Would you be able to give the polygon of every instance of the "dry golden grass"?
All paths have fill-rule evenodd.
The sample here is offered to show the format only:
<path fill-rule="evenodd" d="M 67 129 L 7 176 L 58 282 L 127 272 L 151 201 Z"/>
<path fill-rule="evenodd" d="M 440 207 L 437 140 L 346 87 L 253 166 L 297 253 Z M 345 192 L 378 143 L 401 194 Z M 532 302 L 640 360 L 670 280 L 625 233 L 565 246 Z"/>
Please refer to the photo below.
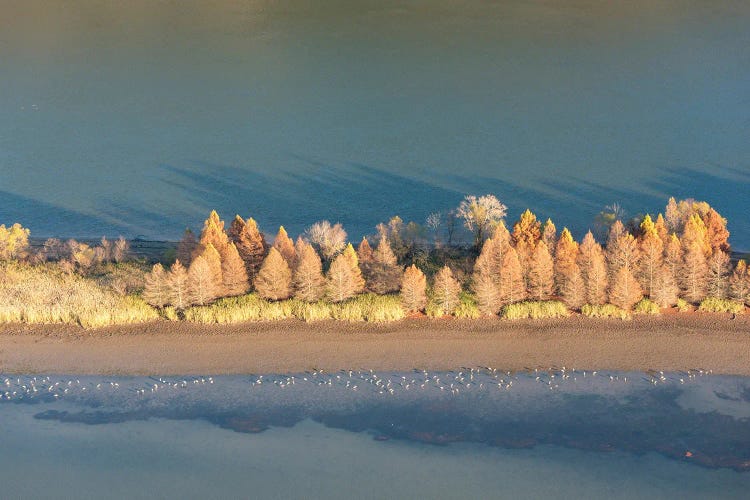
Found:
<path fill-rule="evenodd" d="M 55 265 L 30 266 L 10 263 L 0 265 L 0 323 L 16 322 L 33 324 L 59 323 L 80 325 L 84 327 L 97 327 L 150 321 L 158 317 L 157 312 L 138 297 L 132 296 L 124 296 L 89 279 L 74 275 L 63 273 Z"/>
<path fill-rule="evenodd" d="M 187 308 L 183 313 L 184 320 L 206 324 L 227 324 L 254 321 L 270 321 L 294 318 L 309 322 L 331 319 L 346 321 L 382 322 L 403 319 L 404 313 L 399 297 L 395 295 L 362 294 L 340 303 L 315 302 L 309 303 L 294 299 L 275 302 L 268 301 L 253 293 L 245 296 L 221 299 L 210 305 Z"/>

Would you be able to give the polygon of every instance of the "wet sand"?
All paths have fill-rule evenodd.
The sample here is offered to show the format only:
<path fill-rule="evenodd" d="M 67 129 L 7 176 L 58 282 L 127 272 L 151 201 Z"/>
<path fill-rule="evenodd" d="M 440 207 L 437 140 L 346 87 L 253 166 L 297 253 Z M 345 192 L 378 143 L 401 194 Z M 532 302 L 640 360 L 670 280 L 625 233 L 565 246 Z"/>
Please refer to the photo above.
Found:
<path fill-rule="evenodd" d="M 367 324 L 330 321 L 308 324 L 295 320 L 235 325 L 202 325 L 161 321 L 145 324 L 89 330 L 64 325 L 0 325 L 0 373 L 49 373 L 137 375 L 279 373 L 300 372 L 316 368 L 331 371 L 347 369 L 402 370 L 421 368 L 435 370 L 474 366 L 488 366 L 511 370 L 559 367 L 594 370 L 674 370 L 705 369 L 724 374 L 750 375 L 750 314 L 732 319 L 729 314 L 668 314 L 656 317 L 637 316 L 632 321 L 598 320 L 575 316 L 562 320 L 431 320 L 417 318 L 384 324 Z"/>

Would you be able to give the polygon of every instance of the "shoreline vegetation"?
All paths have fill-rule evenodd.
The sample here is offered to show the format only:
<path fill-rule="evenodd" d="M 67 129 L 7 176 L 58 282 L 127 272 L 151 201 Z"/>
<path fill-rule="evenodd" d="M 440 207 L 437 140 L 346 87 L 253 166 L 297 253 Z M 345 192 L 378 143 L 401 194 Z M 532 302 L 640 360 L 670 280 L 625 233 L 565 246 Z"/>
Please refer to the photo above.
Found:
<path fill-rule="evenodd" d="M 293 241 L 281 226 L 271 244 L 254 219 L 236 216 L 228 228 L 214 210 L 197 236 L 189 228 L 175 249 L 154 259 L 134 258 L 128 241 L 103 239 L 97 244 L 49 239 L 41 245 L 29 245 L 29 231 L 18 224 L 0 227 L 0 324 L 72 324 L 87 328 L 146 323 L 159 319 L 208 325 L 295 319 L 304 321 L 385 322 L 421 317 L 478 320 L 562 319 L 571 316 L 631 320 L 634 316 L 689 312 L 743 314 L 750 303 L 750 272 L 744 260 L 732 261 L 726 220 L 704 201 L 670 199 L 663 214 L 635 216 L 623 222 L 623 213 L 616 204 L 599 213 L 593 227 L 607 242 L 601 246 L 591 230 L 578 242 L 565 227 L 560 233 L 550 218 L 543 223 L 528 209 L 515 223 L 506 225 L 507 208 L 493 195 L 467 196 L 457 208 L 445 214 L 431 213 L 424 226 L 395 217 L 376 226 L 376 234 L 364 237 L 354 248 L 341 224 L 320 220 Z"/>

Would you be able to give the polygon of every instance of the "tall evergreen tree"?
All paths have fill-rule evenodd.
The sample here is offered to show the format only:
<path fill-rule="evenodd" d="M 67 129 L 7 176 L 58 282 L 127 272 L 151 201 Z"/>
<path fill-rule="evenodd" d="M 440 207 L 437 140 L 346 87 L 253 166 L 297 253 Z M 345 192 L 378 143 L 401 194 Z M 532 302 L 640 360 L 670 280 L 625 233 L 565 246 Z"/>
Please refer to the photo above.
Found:
<path fill-rule="evenodd" d="M 382 236 L 375 251 L 373 254 L 373 259 L 377 262 L 384 265 L 389 266 L 397 266 L 397 261 L 396 257 L 391 248 L 391 246 L 386 236 Z"/>
<path fill-rule="evenodd" d="M 637 277 L 642 288 L 649 297 L 653 297 L 656 276 L 662 265 L 663 259 L 663 244 L 656 227 L 649 215 L 646 215 L 643 220 L 640 226 L 641 231 L 638 240 L 638 244 L 640 252 L 639 269 L 638 267 Z"/>
<path fill-rule="evenodd" d="M 258 272 L 266 255 L 267 244 L 263 235 L 259 230 L 256 221 L 252 218 L 244 220 L 237 214 L 230 227 L 230 236 L 236 247 L 240 256 L 243 260 L 248 278 L 251 284 Z"/>
<path fill-rule="evenodd" d="M 606 292 L 608 284 L 606 267 L 604 255 L 601 247 L 595 240 L 590 230 L 585 236 L 579 247 L 578 262 L 586 292 L 586 303 L 594 305 L 600 305 L 606 302 Z"/>
<path fill-rule="evenodd" d="M 501 279 L 500 290 L 500 300 L 503 305 L 521 301 L 526 298 L 526 288 L 521 265 L 517 252 L 514 247 L 509 247 L 504 254 L 502 266 L 500 274 Z"/>
<path fill-rule="evenodd" d="M 361 293 L 364 289 L 365 285 L 365 281 L 362 275 L 357 255 L 351 243 L 349 243 L 345 248 L 341 255 L 343 255 L 351 268 L 354 293 L 357 294 Z"/>
<path fill-rule="evenodd" d="M 328 271 L 326 279 L 327 281 L 326 294 L 329 300 L 333 302 L 341 302 L 346 300 L 361 292 L 362 288 L 361 283 L 361 274 L 358 281 L 351 260 L 345 253 L 340 253 L 333 261 Z"/>
<path fill-rule="evenodd" d="M 264 298 L 270 300 L 280 300 L 287 299 L 291 294 L 291 283 L 292 275 L 287 261 L 275 247 L 272 247 L 264 261 L 255 279 L 255 287 L 259 295 Z"/>
<path fill-rule="evenodd" d="M 162 308 L 168 304 L 170 300 L 170 293 L 168 280 L 168 276 L 161 264 L 157 263 L 153 267 L 150 273 L 145 274 L 145 285 L 143 293 L 143 299 L 149 304 L 158 308 Z"/>
<path fill-rule="evenodd" d="M 514 224 L 512 237 L 522 270 L 526 287 L 528 288 L 528 276 L 531 258 L 535 248 L 541 237 L 541 225 L 534 214 L 528 209 L 523 212 L 518 221 Z"/>
<path fill-rule="evenodd" d="M 610 283 L 609 296 L 609 302 L 623 309 L 628 310 L 632 309 L 633 305 L 641 299 L 643 295 L 641 288 L 630 269 L 624 266 L 619 268 L 613 279 Z"/>
<path fill-rule="evenodd" d="M 249 287 L 248 278 L 244 262 L 240 256 L 238 250 L 234 244 L 230 242 L 227 247 L 225 253 L 224 258 L 221 264 L 223 292 L 224 295 L 231 296 L 236 296 L 244 294 L 248 291 Z"/>
<path fill-rule="evenodd" d="M 204 255 L 198 255 L 192 262 L 188 271 L 188 300 L 190 304 L 197 305 L 205 305 L 215 300 L 220 294 L 216 284 L 214 271 L 212 266 Z M 213 248 L 213 244 L 209 243 L 210 247 Z"/>
<path fill-rule="evenodd" d="M 697 240 L 693 240 L 684 250 L 684 258 L 679 272 L 680 278 L 680 285 L 685 299 L 694 303 L 698 303 L 706 297 L 707 289 L 707 280 L 708 268 L 706 256 L 701 242 Z"/>
<path fill-rule="evenodd" d="M 679 294 L 679 289 L 675 279 L 675 275 L 670 268 L 666 264 L 662 264 L 656 273 L 653 285 L 652 293 L 650 298 L 655 302 L 662 307 L 670 307 L 676 304 Z"/>
<path fill-rule="evenodd" d="M 664 248 L 664 256 L 663 261 L 664 265 L 671 273 L 675 282 L 678 278 L 683 259 L 683 251 L 681 243 L 679 239 L 675 233 L 671 233 L 665 243 Z"/>
<path fill-rule="evenodd" d="M 219 217 L 218 213 L 213 209 L 204 223 L 203 229 L 201 233 L 200 242 L 200 247 L 199 252 L 202 253 L 203 249 L 210 243 L 220 255 L 222 255 L 229 241 L 228 237 L 224 229 L 224 223 Z"/>
<path fill-rule="evenodd" d="M 322 263 L 320 257 L 310 243 L 304 243 L 299 252 L 297 258 L 298 263 L 293 273 L 293 280 L 294 294 L 295 298 L 308 302 L 314 302 L 320 300 L 325 293 L 325 288 L 326 282 L 322 272 Z"/>
<path fill-rule="evenodd" d="M 209 242 L 203 245 L 203 249 L 200 256 L 204 257 L 209 266 L 214 284 L 214 291 L 217 297 L 224 295 L 223 283 L 224 283 L 222 267 L 222 257 L 213 244 Z"/>
<path fill-rule="evenodd" d="M 361 265 L 373 261 L 373 251 L 367 239 L 364 236 L 357 249 L 358 260 Z"/>
<path fill-rule="evenodd" d="M 565 278 L 559 290 L 560 296 L 568 307 L 577 310 L 586 303 L 586 290 L 580 269 L 574 261 L 572 265 L 567 271 Z"/>
<path fill-rule="evenodd" d="M 528 288 L 528 296 L 533 299 L 538 300 L 547 300 L 551 298 L 554 288 L 554 267 L 552 258 L 547 248 L 546 243 L 542 240 L 536 246 L 532 255 L 529 271 Z"/>
<path fill-rule="evenodd" d="M 544 224 L 542 230 L 542 241 L 544 241 L 551 255 L 554 257 L 556 251 L 557 239 L 557 231 L 555 225 L 549 217 Z"/>
<path fill-rule="evenodd" d="M 522 249 L 531 253 L 541 238 L 541 224 L 533 213 L 527 208 L 521 215 L 518 221 L 514 224 L 512 237 L 517 250 Z"/>
<path fill-rule="evenodd" d="M 275 248 L 286 261 L 291 270 L 293 266 L 295 255 L 294 244 L 289 236 L 283 226 L 280 226 L 279 230 L 274 240 L 273 248 Z"/>
<path fill-rule="evenodd" d="M 168 302 L 178 310 L 182 310 L 188 306 L 190 302 L 189 294 L 189 279 L 188 272 L 178 258 L 172 265 L 168 276 L 169 298 Z"/>
<path fill-rule="evenodd" d="M 607 246 L 605 255 L 608 268 L 609 278 L 611 280 L 616 276 L 620 268 L 625 268 L 633 275 L 638 268 L 640 257 L 640 252 L 638 247 L 638 243 L 630 233 L 626 232 L 622 233 L 609 239 Z"/>
<path fill-rule="evenodd" d="M 562 291 L 565 287 L 565 282 L 578 272 L 580 278 L 580 269 L 576 263 L 578 252 L 578 245 L 567 228 L 563 228 L 555 250 L 554 276 L 555 282 L 555 288 L 558 294 L 563 295 Z"/>
<path fill-rule="evenodd" d="M 500 298 L 500 274 L 502 261 L 498 262 L 496 259 L 499 253 L 496 247 L 499 244 L 493 238 L 486 240 L 482 247 L 480 254 L 475 262 L 472 278 L 471 288 L 476 298 L 478 307 L 483 314 L 488 315 L 493 315 L 497 313 L 501 307 Z"/>
<path fill-rule="evenodd" d="M 654 224 L 655 230 L 663 244 L 666 245 L 667 239 L 668 241 L 669 233 L 668 228 L 665 220 L 662 214 L 659 213 L 656 220 Z"/>
<path fill-rule="evenodd" d="M 688 217 L 684 225 L 681 241 L 684 251 L 691 247 L 695 244 L 699 247 L 706 257 L 710 256 L 712 252 L 711 245 L 708 238 L 708 233 L 706 229 L 705 224 L 698 214 L 694 214 Z"/>
<path fill-rule="evenodd" d="M 719 298 L 726 298 L 729 291 L 729 281 L 731 268 L 729 255 L 717 248 L 707 261 L 707 290 L 708 296 Z"/>
<path fill-rule="evenodd" d="M 401 299 L 404 309 L 409 312 L 415 312 L 422 311 L 425 307 L 427 302 L 426 289 L 427 287 L 426 278 L 422 271 L 413 265 L 406 269 L 403 275 L 401 285 Z"/>
<path fill-rule="evenodd" d="M 730 234 L 726 226 L 727 220 L 720 215 L 715 209 L 710 208 L 704 217 L 704 221 L 707 233 L 707 238 L 713 253 L 719 251 L 727 253 L 730 251 L 730 246 L 728 242 L 729 234 Z"/>
<path fill-rule="evenodd" d="M 432 288 L 432 299 L 435 304 L 441 308 L 444 314 L 453 314 L 460 301 L 460 297 L 461 287 L 457 280 L 455 279 L 451 270 L 448 266 L 444 266 L 435 275 Z"/>
<path fill-rule="evenodd" d="M 670 197 L 667 205 L 665 211 L 665 220 L 669 231 L 678 234 L 682 232 L 682 218 L 676 201 L 674 197 Z"/>
<path fill-rule="evenodd" d="M 730 290 L 732 299 L 742 302 L 750 306 L 750 271 L 745 260 L 740 260 L 737 264 L 730 279 Z"/>

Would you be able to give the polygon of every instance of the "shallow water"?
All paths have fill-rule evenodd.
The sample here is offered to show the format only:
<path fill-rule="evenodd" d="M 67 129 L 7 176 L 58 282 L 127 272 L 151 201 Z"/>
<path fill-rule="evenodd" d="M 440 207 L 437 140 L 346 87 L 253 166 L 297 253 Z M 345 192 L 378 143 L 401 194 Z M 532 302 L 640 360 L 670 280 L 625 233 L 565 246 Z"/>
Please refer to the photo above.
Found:
<path fill-rule="evenodd" d="M 509 0 L 491 2 L 347 0 L 324 2 L 280 1 L 156 2 L 141 0 L 122 2 L 34 0 L 0 4 L 0 222 L 23 221 L 37 235 L 87 236 L 116 235 L 177 238 L 185 225 L 197 226 L 212 207 L 228 218 L 237 213 L 254 216 L 269 233 L 283 222 L 293 234 L 322 217 L 343 222 L 354 240 L 394 213 L 422 223 L 429 212 L 455 207 L 465 193 L 493 192 L 509 205 L 512 219 L 528 206 L 582 235 L 602 206 L 617 201 L 632 214 L 662 209 L 668 196 L 706 198 L 728 218 L 736 247 L 750 248 L 750 227 L 745 196 L 750 187 L 750 3 L 745 1 L 637 0 L 628 2 Z"/>
<path fill-rule="evenodd" d="M 750 486 L 750 379 L 700 373 L 642 373 L 562 371 L 512 374 L 483 369 L 436 373 L 411 372 L 395 373 L 347 372 L 286 375 L 170 378 L 10 377 L 3 383 L 0 404 L 0 483 L 6 496 L 43 498 L 160 497 L 171 498 L 241 497 L 286 498 L 416 498 L 543 497 L 624 498 L 743 498 Z"/>

